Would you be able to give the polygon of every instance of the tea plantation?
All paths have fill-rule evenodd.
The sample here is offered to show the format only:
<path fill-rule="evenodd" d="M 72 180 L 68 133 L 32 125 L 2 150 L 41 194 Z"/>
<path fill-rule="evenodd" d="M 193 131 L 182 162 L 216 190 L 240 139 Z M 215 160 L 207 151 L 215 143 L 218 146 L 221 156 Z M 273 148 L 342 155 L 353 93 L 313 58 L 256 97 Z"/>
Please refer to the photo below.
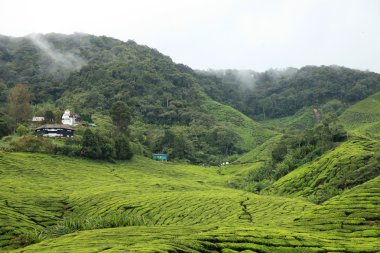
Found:
<path fill-rule="evenodd" d="M 292 194 L 291 197 L 270 195 L 258 195 L 227 187 L 227 182 L 239 170 L 237 165 L 219 168 L 156 162 L 146 158 L 136 156 L 130 162 L 108 163 L 60 156 L 26 153 L 1 153 L 0 154 L 0 196 L 1 200 L 0 227 L 0 250 L 7 252 L 69 252 L 340 252 L 380 252 L 379 176 L 318 205 Z M 356 145 L 351 142 L 344 145 Z"/>

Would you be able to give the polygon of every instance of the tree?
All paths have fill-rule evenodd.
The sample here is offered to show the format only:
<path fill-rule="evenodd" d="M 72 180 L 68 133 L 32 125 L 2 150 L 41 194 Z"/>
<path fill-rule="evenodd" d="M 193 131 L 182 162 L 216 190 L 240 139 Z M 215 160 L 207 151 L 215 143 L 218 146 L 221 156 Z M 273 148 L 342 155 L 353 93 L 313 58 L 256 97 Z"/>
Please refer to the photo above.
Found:
<path fill-rule="evenodd" d="M 7 98 L 7 87 L 0 78 L 0 103 L 5 103 Z"/>
<path fill-rule="evenodd" d="M 4 136 L 6 136 L 12 133 L 14 130 L 16 126 L 14 119 L 5 114 L 2 114 L 0 111 L 0 138 Z"/>
<path fill-rule="evenodd" d="M 54 114 L 51 110 L 47 110 L 44 115 L 45 121 L 45 122 L 50 123 L 54 123 L 55 119 L 55 115 Z"/>
<path fill-rule="evenodd" d="M 128 125 L 130 124 L 131 120 L 131 115 L 130 111 L 128 107 L 125 103 L 121 101 L 118 101 L 114 103 L 113 102 L 110 112 L 112 120 L 114 124 L 119 132 L 124 132 L 126 133 L 128 129 Z"/>
<path fill-rule="evenodd" d="M 283 161 L 287 152 L 287 147 L 284 143 L 280 143 L 274 147 L 272 151 L 272 158 L 276 163 L 279 162 Z"/>
<path fill-rule="evenodd" d="M 113 139 L 104 134 L 100 134 L 99 132 L 95 132 L 94 134 L 98 141 L 98 145 L 100 150 L 100 155 L 99 153 L 98 159 L 107 160 L 109 160 L 115 157 L 115 144 Z"/>
<path fill-rule="evenodd" d="M 26 135 L 29 131 L 29 129 L 25 126 L 21 124 L 17 127 L 16 132 L 19 136 L 21 136 Z"/>
<path fill-rule="evenodd" d="M 116 159 L 123 160 L 130 160 L 133 156 L 133 152 L 132 152 L 128 138 L 124 135 L 117 135 L 115 139 L 115 143 Z"/>
<path fill-rule="evenodd" d="M 227 126 L 215 126 L 211 131 L 208 136 L 209 142 L 210 143 L 218 149 L 220 154 L 225 155 L 230 155 L 234 153 L 237 149 L 235 145 L 240 139 L 240 136 Z"/>
<path fill-rule="evenodd" d="M 89 129 L 86 129 L 83 135 L 82 142 L 82 154 L 87 157 L 89 158 L 96 159 L 100 158 L 101 154 L 101 149 L 100 149 L 97 136 Z"/>
<path fill-rule="evenodd" d="M 18 123 L 25 122 L 29 120 L 31 116 L 30 94 L 28 87 L 24 84 L 16 84 L 15 87 L 10 90 L 8 97 L 8 105 L 9 115 L 15 119 L 16 123 Z"/>

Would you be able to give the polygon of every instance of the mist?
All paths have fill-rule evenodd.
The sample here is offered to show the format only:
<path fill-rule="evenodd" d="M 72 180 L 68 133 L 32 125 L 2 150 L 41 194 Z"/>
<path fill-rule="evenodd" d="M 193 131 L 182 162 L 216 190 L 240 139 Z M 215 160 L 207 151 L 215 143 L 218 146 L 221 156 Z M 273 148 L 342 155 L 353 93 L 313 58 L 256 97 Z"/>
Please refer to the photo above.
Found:
<path fill-rule="evenodd" d="M 27 36 L 27 37 L 43 54 L 40 65 L 47 65 L 47 68 L 50 73 L 54 73 L 58 72 L 67 73 L 80 70 L 82 66 L 88 62 L 86 60 L 79 56 L 69 52 L 62 52 L 57 49 L 50 43 L 40 34 L 32 34 Z"/>
<path fill-rule="evenodd" d="M 244 89 L 249 90 L 253 90 L 256 86 L 256 84 L 260 83 L 271 82 L 275 82 L 281 79 L 285 78 L 289 78 L 297 73 L 298 69 L 290 67 L 289 68 L 277 69 L 272 68 L 264 72 L 257 72 L 253 70 L 245 69 L 208 69 L 207 71 L 195 70 L 199 73 L 209 74 L 214 75 L 220 78 L 222 82 L 226 85 L 237 85 Z"/>

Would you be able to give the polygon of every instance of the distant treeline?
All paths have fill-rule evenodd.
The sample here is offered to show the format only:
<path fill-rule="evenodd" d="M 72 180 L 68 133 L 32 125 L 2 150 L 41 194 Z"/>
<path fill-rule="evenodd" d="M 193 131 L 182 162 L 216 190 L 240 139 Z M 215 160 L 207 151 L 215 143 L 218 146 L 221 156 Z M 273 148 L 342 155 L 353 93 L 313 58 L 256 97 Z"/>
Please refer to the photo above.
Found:
<path fill-rule="evenodd" d="M 376 73 L 356 70 L 337 66 L 324 66 L 320 67 L 312 66 L 307 66 L 300 69 L 289 68 L 281 71 L 277 70 L 271 70 L 261 73 L 250 71 L 229 70 L 198 72 L 203 78 L 203 86 L 207 94 L 212 98 L 218 101 L 229 105 L 239 110 L 245 114 L 257 120 L 282 117 L 292 115 L 305 106 L 312 106 L 319 107 L 329 101 L 335 99 L 350 104 L 359 101 L 380 90 L 380 75 Z"/>

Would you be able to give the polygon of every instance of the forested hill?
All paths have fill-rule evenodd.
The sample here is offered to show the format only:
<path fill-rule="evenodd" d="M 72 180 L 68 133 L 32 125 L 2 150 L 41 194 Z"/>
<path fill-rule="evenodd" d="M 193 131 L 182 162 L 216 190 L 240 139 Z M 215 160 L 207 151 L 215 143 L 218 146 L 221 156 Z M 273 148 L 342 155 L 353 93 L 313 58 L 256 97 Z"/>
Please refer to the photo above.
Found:
<path fill-rule="evenodd" d="M 102 118 L 109 119 L 109 112 L 112 104 L 117 101 L 122 101 L 129 107 L 133 118 L 130 128 L 130 137 L 133 142 L 143 147 L 145 154 L 149 155 L 153 152 L 169 152 L 171 157 L 199 163 L 218 159 L 247 151 L 262 143 L 277 133 L 265 129 L 238 111 L 218 103 L 208 97 L 200 84 L 203 80 L 190 68 L 181 64 L 176 64 L 168 57 L 149 47 L 139 45 L 133 41 L 126 42 L 106 37 L 100 37 L 84 34 L 65 35 L 58 34 L 32 35 L 21 38 L 0 37 L 0 107 L 5 105 L 8 92 L 18 83 L 27 84 L 31 93 L 34 114 L 43 115 L 47 109 L 56 112 L 58 118 L 66 108 L 79 114 L 89 121 L 95 113 Z"/>
<path fill-rule="evenodd" d="M 270 70 L 260 73 L 249 70 L 213 70 L 198 72 L 203 78 L 203 86 L 207 94 L 215 100 L 226 103 L 254 119 L 265 119 L 282 117 L 292 115 L 305 106 L 310 106 L 319 107 L 331 100 L 343 104 L 352 104 L 363 99 L 380 90 L 380 75 L 376 73 L 366 71 L 362 71 L 336 66 L 307 66 L 300 69 L 290 68 L 283 70 Z"/>
<path fill-rule="evenodd" d="M 104 37 L 98 37 L 82 34 L 69 35 L 49 34 L 44 36 L 38 35 L 21 38 L 14 38 L 4 37 L 0 38 L 0 76 L 3 86 L 11 87 L 17 83 L 29 83 L 33 95 L 32 103 L 51 102 L 61 99 L 60 103 L 66 105 L 70 103 L 76 111 L 85 108 L 91 113 L 95 110 L 108 109 L 113 100 L 125 100 L 131 106 L 138 108 L 145 116 L 152 115 L 151 121 L 169 121 L 173 120 L 186 121 L 189 116 L 183 108 L 180 115 L 174 115 L 174 113 L 162 108 L 177 107 L 188 107 L 200 99 L 195 78 L 191 69 L 183 65 L 174 64 L 170 58 L 161 54 L 156 50 L 141 46 L 132 41 L 124 42 L 115 39 Z"/>
<path fill-rule="evenodd" d="M 341 102 L 350 104 L 359 101 L 380 90 L 380 75 L 375 73 L 350 69 L 336 66 L 307 66 L 300 69 L 271 70 L 261 73 L 252 71 L 228 70 L 195 72 L 187 66 L 175 63 L 168 57 L 149 47 L 139 45 L 132 41 L 125 42 L 107 37 L 100 37 L 84 34 L 63 35 L 59 34 L 47 34 L 16 38 L 0 36 L 0 103 L 5 103 L 7 90 L 17 83 L 27 83 L 31 87 L 33 103 L 56 102 L 63 106 L 70 104 L 75 111 L 84 110 L 91 114 L 96 110 L 109 109 L 114 100 L 124 100 L 149 122 L 156 122 L 168 124 L 190 122 L 194 116 L 195 108 L 201 103 L 203 90 L 210 97 L 219 102 L 233 107 L 254 119 L 264 119 L 288 116 L 306 106 L 319 106 L 335 98 Z"/>
<path fill-rule="evenodd" d="M 81 114 L 87 120 L 97 113 L 107 117 L 112 104 L 117 101 L 122 101 L 131 109 L 133 121 L 130 127 L 132 141 L 143 147 L 147 154 L 163 151 L 164 146 L 174 157 L 200 163 L 211 160 L 220 160 L 227 156 L 235 155 L 251 150 L 277 134 L 251 119 L 259 120 L 282 117 L 292 115 L 301 109 L 310 106 L 319 107 L 334 99 L 333 103 L 329 105 L 331 110 L 339 110 L 380 90 L 380 74 L 333 66 L 314 67 L 310 66 L 299 69 L 271 70 L 261 73 L 250 71 L 227 70 L 219 71 L 195 71 L 182 64 L 176 64 L 168 57 L 155 50 L 131 41 L 124 42 L 116 39 L 82 34 L 65 35 L 59 34 L 35 35 L 19 38 L 0 36 L 0 109 L 6 107 L 8 93 L 18 83 L 27 84 L 31 93 L 34 114 L 44 114 L 47 109 L 52 110 L 58 115 L 66 108 Z"/>

